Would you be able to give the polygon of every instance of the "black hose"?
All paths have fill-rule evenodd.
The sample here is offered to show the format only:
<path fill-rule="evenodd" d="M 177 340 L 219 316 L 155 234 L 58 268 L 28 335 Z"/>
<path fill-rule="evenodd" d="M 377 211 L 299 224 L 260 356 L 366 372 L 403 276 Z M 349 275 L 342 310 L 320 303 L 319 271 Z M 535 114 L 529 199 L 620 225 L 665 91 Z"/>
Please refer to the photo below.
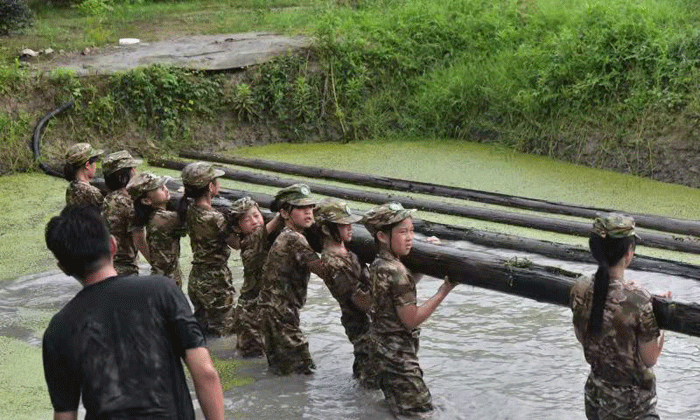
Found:
<path fill-rule="evenodd" d="M 35 161 L 37 161 L 40 169 L 47 174 L 53 176 L 63 178 L 63 174 L 51 168 L 41 161 L 40 143 L 46 123 L 53 117 L 74 106 L 74 101 L 70 100 L 46 115 L 38 122 L 33 133 L 31 144 L 31 146 Z"/>

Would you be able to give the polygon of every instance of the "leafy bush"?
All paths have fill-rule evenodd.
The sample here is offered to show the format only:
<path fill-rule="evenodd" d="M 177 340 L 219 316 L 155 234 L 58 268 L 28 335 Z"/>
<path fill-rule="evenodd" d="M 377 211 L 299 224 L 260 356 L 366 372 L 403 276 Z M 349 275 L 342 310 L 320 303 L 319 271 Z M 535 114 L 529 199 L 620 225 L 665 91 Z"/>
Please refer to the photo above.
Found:
<path fill-rule="evenodd" d="M 0 35 L 10 35 L 21 31 L 26 28 L 30 27 L 33 23 L 34 16 L 32 11 L 29 7 L 26 0 L 3 0 L 0 3 Z"/>

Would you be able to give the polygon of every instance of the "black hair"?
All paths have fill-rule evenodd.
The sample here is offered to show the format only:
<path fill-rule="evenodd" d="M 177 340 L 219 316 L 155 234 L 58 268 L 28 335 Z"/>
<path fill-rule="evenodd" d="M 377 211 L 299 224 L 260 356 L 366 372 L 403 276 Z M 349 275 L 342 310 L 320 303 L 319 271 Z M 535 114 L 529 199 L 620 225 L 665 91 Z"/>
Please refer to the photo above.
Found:
<path fill-rule="evenodd" d="M 320 253 L 323 251 L 323 241 L 324 235 L 321 229 L 321 225 L 319 223 L 315 223 L 309 227 L 310 228 L 305 229 L 303 233 L 309 245 L 315 252 Z"/>
<path fill-rule="evenodd" d="M 112 191 L 120 190 L 126 186 L 130 180 L 132 176 L 132 169 L 134 169 L 130 167 L 128 168 L 122 168 L 104 177 L 107 187 Z"/>
<path fill-rule="evenodd" d="M 592 254 L 598 263 L 598 268 L 595 274 L 594 281 L 594 289 L 591 313 L 589 320 L 588 329 L 589 334 L 598 335 L 602 330 L 603 314 L 609 286 L 610 279 L 608 270 L 619 262 L 629 250 L 633 250 L 636 244 L 635 237 L 631 236 L 620 238 L 602 237 L 595 233 L 591 233 L 589 239 L 589 246 Z"/>
<path fill-rule="evenodd" d="M 187 211 L 191 201 L 198 198 L 203 196 L 208 193 L 209 189 L 209 183 L 203 187 L 196 187 L 188 184 L 184 184 L 184 188 L 185 190 L 183 195 L 178 203 L 177 212 L 181 222 L 185 222 L 186 220 Z"/>
<path fill-rule="evenodd" d="M 374 236 L 375 244 L 376 244 L 378 248 L 381 244 L 378 238 L 378 234 L 379 232 L 383 232 L 388 235 L 391 240 L 391 234 L 394 227 L 395 227 L 403 221 L 403 219 L 401 220 L 388 225 L 381 226 L 377 231 Z"/>
<path fill-rule="evenodd" d="M 153 206 L 144 204 L 142 201 L 143 196 L 135 199 L 133 203 L 135 212 L 135 224 L 137 227 L 141 227 L 145 226 L 148 222 L 151 215 L 155 210 Z"/>
<path fill-rule="evenodd" d="M 340 233 L 339 228 L 339 224 L 332 222 L 326 222 L 319 224 L 322 226 L 320 227 L 326 226 L 330 235 L 330 238 L 334 241 L 338 243 L 342 242 L 343 240 Z M 321 233 L 325 235 L 325 234 L 322 230 Z"/>
<path fill-rule="evenodd" d="M 52 252 L 66 273 L 81 280 L 87 275 L 101 267 L 104 259 L 110 257 L 110 234 L 105 221 L 96 207 L 89 205 L 81 205 L 79 206 L 66 206 L 59 215 L 52 218 L 47 225 L 45 231 L 45 239 L 47 246 Z"/>
<path fill-rule="evenodd" d="M 71 164 L 72 163 L 65 163 L 64 168 L 64 178 L 70 182 L 76 180 L 76 174 L 78 170 L 84 167 L 87 162 L 91 164 L 99 159 L 98 155 L 90 157 L 87 161 L 84 162 Z"/>

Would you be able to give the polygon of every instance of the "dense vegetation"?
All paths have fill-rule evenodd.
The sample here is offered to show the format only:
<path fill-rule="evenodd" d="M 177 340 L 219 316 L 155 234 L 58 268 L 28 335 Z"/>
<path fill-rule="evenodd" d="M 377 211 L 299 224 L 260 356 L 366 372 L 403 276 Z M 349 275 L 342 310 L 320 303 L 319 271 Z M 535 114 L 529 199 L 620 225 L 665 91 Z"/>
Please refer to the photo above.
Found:
<path fill-rule="evenodd" d="M 0 132 L 11 134 L 0 146 L 0 153 L 12 162 L 0 171 L 24 170 L 32 166 L 24 148 L 28 129 L 47 108 L 21 106 L 37 94 L 52 106 L 72 97 L 78 102 L 70 117 L 53 124 L 55 132 L 104 144 L 115 138 L 130 140 L 139 152 L 174 150 L 196 142 L 226 143 L 227 138 L 211 138 L 212 130 L 202 130 L 205 125 L 261 124 L 278 128 L 281 138 L 290 141 L 324 138 L 347 140 L 391 136 L 435 136 L 501 143 L 525 151 L 596 164 L 600 151 L 632 150 L 641 158 L 623 169 L 645 174 L 653 161 L 656 140 L 679 129 L 692 141 L 700 134 L 694 132 L 700 109 L 700 32 L 696 4 L 688 0 L 529 1 L 439 0 L 365 0 L 347 3 L 260 1 L 210 1 L 203 3 L 140 3 L 87 0 L 59 15 L 74 22 L 90 20 L 92 33 L 81 39 L 69 37 L 46 46 L 79 48 L 113 42 L 117 31 L 137 16 L 170 10 L 214 22 L 201 32 L 236 32 L 257 29 L 307 33 L 318 40 L 312 54 L 284 57 L 241 75 L 205 75 L 159 66 L 136 70 L 108 78 L 79 79 L 63 70 L 47 76 L 33 75 L 16 63 L 6 62 L 0 69 L 0 96 L 12 95 L 20 101 L 0 102 Z M 35 33 L 50 32 L 52 16 L 41 8 Z M 11 51 L 0 50 L 8 58 Z"/>

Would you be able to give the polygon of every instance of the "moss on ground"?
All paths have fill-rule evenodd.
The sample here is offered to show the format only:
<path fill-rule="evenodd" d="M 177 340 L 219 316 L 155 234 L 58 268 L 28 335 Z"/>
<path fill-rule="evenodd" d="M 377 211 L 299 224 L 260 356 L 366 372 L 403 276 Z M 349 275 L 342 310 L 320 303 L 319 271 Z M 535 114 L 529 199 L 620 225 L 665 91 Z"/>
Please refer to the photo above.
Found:
<path fill-rule="evenodd" d="M 0 335 L 0 399 L 3 403 L 0 415 L 0 420 L 16 420 L 50 418 L 52 409 L 44 380 L 41 356 L 41 349 L 26 343 L 6 337 Z"/>

